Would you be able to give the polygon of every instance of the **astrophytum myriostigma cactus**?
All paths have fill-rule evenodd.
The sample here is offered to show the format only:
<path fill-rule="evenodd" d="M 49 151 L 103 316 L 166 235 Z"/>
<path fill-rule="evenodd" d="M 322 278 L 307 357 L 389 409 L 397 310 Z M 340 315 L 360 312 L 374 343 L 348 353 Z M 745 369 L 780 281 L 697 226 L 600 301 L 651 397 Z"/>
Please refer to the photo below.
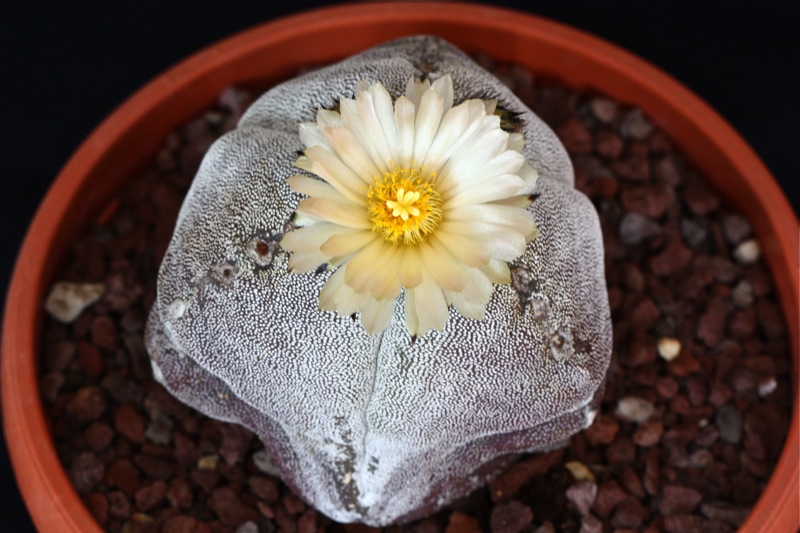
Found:
<path fill-rule="evenodd" d="M 389 43 L 272 88 L 252 105 L 237 127 L 212 145 L 188 193 L 160 271 L 157 299 L 149 318 L 147 342 L 155 377 L 179 399 L 212 417 L 245 425 L 261 437 L 284 481 L 311 504 L 337 521 L 382 525 L 423 516 L 484 483 L 517 452 L 552 449 L 591 423 L 598 405 L 611 349 L 611 325 L 605 285 L 601 233 L 593 205 L 574 188 L 571 162 L 552 131 L 495 78 L 447 43 L 433 37 L 415 37 Z"/>

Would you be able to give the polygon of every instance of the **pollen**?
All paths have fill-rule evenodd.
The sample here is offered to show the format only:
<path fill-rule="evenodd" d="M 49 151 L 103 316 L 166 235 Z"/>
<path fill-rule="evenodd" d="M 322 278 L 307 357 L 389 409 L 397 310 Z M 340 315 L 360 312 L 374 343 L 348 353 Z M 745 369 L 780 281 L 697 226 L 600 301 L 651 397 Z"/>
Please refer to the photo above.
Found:
<path fill-rule="evenodd" d="M 441 198 L 434 186 L 435 175 L 423 176 L 421 169 L 403 167 L 390 169 L 370 187 L 368 193 L 368 205 L 373 231 L 380 234 L 388 243 L 411 245 L 421 243 L 431 234 L 442 220 Z"/>

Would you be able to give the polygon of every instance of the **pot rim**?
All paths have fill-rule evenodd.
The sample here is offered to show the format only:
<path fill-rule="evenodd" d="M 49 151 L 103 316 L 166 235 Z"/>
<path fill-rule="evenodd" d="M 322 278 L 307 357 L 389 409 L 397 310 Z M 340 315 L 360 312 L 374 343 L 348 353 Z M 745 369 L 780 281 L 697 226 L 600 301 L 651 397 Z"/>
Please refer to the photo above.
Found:
<path fill-rule="evenodd" d="M 116 168 L 123 178 L 88 188 L 90 177 L 112 163 L 109 153 L 133 136 L 147 134 L 159 144 L 166 131 L 148 121 L 154 112 L 168 113 L 172 122 L 168 130 L 204 107 L 225 85 L 258 78 L 258 69 L 268 68 L 275 77 L 289 75 L 296 66 L 315 62 L 330 62 L 392 38 L 419 33 L 436 33 L 469 52 L 478 51 L 469 39 L 481 27 L 480 49 L 501 60 L 518 59 L 523 50 L 536 49 L 530 60 L 531 69 L 559 71 L 560 81 L 574 87 L 594 89 L 641 108 L 671 136 L 684 154 L 719 189 L 731 171 L 742 177 L 742 188 L 725 193 L 727 200 L 748 214 L 774 278 L 789 329 L 794 365 L 794 405 L 789 433 L 776 469 L 740 531 L 790 531 L 800 526 L 798 513 L 800 408 L 797 377 L 800 358 L 798 351 L 798 222 L 795 213 L 767 168 L 733 128 L 694 93 L 649 63 L 616 46 L 580 30 L 530 14 L 477 4 L 408 2 L 344 5 L 318 9 L 269 21 L 207 47 L 164 72 L 131 96 L 91 133 L 59 173 L 37 211 L 19 253 L 6 300 L 2 344 L 2 395 L 4 428 L 17 481 L 36 526 L 42 530 L 101 531 L 73 487 L 55 451 L 38 390 L 37 365 L 45 283 L 52 282 L 60 253 L 50 242 L 69 242 L 107 203 L 118 183 L 136 172 L 135 166 Z M 275 49 L 266 67 L 259 61 L 236 79 L 227 78 L 239 64 L 262 53 L 265 48 Z M 153 156 L 155 145 L 145 143 L 132 155 L 133 159 Z M 196 110 L 187 101 L 192 93 L 206 97 Z M 89 205 L 78 214 L 69 212 L 73 205 Z M 345 28 L 359 28 L 346 34 L 350 41 L 340 39 Z M 68 229 L 62 220 L 79 220 Z M 679 142 L 686 135 L 694 142 Z M 601 75 L 592 80 L 591 69 Z M 319 42 L 322 35 L 332 46 Z"/>

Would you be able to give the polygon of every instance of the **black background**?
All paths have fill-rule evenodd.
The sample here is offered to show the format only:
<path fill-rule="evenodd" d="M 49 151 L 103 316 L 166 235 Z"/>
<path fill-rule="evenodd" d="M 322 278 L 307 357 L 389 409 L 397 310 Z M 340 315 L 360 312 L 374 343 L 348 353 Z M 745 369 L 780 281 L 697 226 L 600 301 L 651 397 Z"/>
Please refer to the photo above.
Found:
<path fill-rule="evenodd" d="M 125 99 L 159 73 L 194 52 L 236 32 L 285 14 L 332 3 L 303 1 L 268 5 L 266 1 L 172 2 L 143 1 L 129 2 L 6 2 L 1 9 L 2 69 L 0 120 L 0 176 L 8 190 L 2 195 L 0 283 L 3 301 L 14 258 L 39 201 L 65 161 L 97 124 Z M 606 39 L 655 64 L 701 96 L 738 130 L 765 162 L 780 183 L 795 208 L 799 211 L 800 145 L 797 104 L 800 45 L 797 28 L 800 17 L 800 1 L 745 3 L 734 9 L 731 2 L 564 0 L 560 1 L 494 2 L 566 23 Z M 3 531 L 18 532 L 34 531 L 16 488 L 3 441 L 0 447 L 0 521 Z"/>

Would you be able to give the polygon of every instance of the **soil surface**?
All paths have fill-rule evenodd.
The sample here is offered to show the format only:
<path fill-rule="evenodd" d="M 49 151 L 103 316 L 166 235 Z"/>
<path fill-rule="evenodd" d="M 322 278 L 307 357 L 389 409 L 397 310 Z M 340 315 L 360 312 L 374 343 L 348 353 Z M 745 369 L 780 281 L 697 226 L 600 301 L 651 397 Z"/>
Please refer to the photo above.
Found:
<path fill-rule="evenodd" d="M 601 412 L 591 427 L 573 437 L 566 449 L 524 457 L 489 485 L 420 522 L 383 530 L 426 532 L 596 532 L 665 531 L 677 533 L 735 531 L 761 493 L 777 461 L 789 426 L 791 407 L 790 352 L 786 329 L 769 274 L 748 221 L 725 205 L 642 112 L 609 99 L 540 83 L 525 69 L 478 57 L 556 131 L 573 159 L 577 187 L 591 198 L 600 216 L 605 240 L 607 281 L 614 328 L 614 350 Z M 211 532 L 254 532 L 374 531 L 363 524 L 339 525 L 308 506 L 268 473 L 257 437 L 243 428 L 209 419 L 174 400 L 152 377 L 142 338 L 146 317 L 154 299 L 157 268 L 168 243 L 183 196 L 205 152 L 215 138 L 233 127 L 253 95 L 228 88 L 212 109 L 170 134 L 149 168 L 122 191 L 111 212 L 75 244 L 59 281 L 103 284 L 102 296 L 67 326 L 47 316 L 44 331 L 41 390 L 61 459 L 80 496 L 102 527 L 108 531 Z"/>

